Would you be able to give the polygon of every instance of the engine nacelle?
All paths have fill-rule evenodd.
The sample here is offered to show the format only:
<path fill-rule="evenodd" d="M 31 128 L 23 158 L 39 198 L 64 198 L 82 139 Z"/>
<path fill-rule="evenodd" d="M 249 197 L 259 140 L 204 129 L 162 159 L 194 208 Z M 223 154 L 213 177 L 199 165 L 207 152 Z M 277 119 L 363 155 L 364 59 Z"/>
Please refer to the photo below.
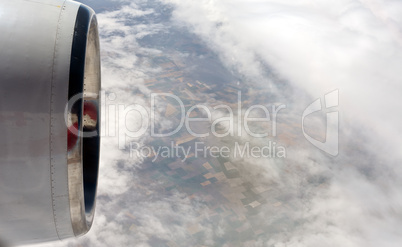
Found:
<path fill-rule="evenodd" d="M 94 215 L 99 160 L 100 138 L 99 92 L 100 88 L 100 59 L 98 29 L 94 11 L 88 7 L 74 1 L 52 0 L 14 0 L 0 2 L 0 240 L 15 244 L 35 243 L 68 238 L 85 234 L 91 227 Z"/>

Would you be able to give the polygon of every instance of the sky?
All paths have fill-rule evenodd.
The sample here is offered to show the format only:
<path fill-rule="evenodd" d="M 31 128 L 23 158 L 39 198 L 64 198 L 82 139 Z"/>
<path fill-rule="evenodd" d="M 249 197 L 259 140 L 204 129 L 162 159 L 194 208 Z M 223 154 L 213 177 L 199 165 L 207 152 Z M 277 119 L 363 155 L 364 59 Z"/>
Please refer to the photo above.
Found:
<path fill-rule="evenodd" d="M 400 246 L 402 242 L 402 172 L 400 166 L 402 155 L 401 129 L 402 87 L 399 67 L 402 61 L 402 2 L 394 0 L 309 0 L 292 1 L 284 0 L 187 0 L 135 1 L 103 1 L 97 5 L 94 1 L 85 1 L 97 10 L 101 43 L 102 69 L 102 87 L 106 96 L 105 109 L 109 109 L 102 123 L 103 133 L 97 204 L 94 225 L 88 234 L 78 239 L 36 246 L 299 246 Z M 262 96 L 262 104 L 286 105 L 279 116 L 277 141 L 286 147 L 286 159 L 243 157 L 230 159 L 240 174 L 238 180 L 255 188 L 268 188 L 255 215 L 243 220 L 242 227 L 253 230 L 254 234 L 237 237 L 230 230 L 231 220 L 224 216 L 213 214 L 205 198 L 219 192 L 241 198 L 244 193 L 230 183 L 207 189 L 190 197 L 186 190 L 187 184 L 179 184 L 175 190 L 166 191 L 163 182 L 143 175 L 148 168 L 146 158 L 130 156 L 129 142 L 135 142 L 139 148 L 154 140 L 148 131 L 138 136 L 126 137 L 124 130 L 139 130 L 144 122 L 140 114 L 128 114 L 115 118 L 109 110 L 118 105 L 139 105 L 142 111 L 151 112 L 151 93 L 156 91 L 146 83 L 162 71 L 159 66 L 152 66 L 152 58 L 159 56 L 179 57 L 188 62 L 183 66 L 190 75 L 213 73 L 212 80 L 227 80 L 247 89 L 248 94 Z M 244 133 L 224 140 L 232 142 L 249 142 L 258 146 L 271 139 L 254 138 Z M 169 130 L 174 124 L 161 110 L 157 110 L 153 119 L 162 130 Z M 203 52 L 176 49 L 181 40 L 192 40 Z M 199 92 L 196 96 L 208 103 L 218 97 L 212 93 Z M 302 116 L 310 106 L 316 110 L 310 117 Z M 329 141 L 325 147 L 318 143 L 314 144 L 311 138 Z M 157 106 L 162 109 L 167 105 L 161 99 Z M 194 226 L 201 235 L 195 237 Z M 201 65 L 202 60 L 214 66 Z"/>

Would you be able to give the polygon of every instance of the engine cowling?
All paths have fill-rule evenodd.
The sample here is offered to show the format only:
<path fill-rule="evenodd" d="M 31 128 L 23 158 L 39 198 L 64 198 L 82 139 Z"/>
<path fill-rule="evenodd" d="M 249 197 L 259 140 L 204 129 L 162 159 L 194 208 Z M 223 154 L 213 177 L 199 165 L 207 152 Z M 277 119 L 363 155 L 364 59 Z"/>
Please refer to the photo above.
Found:
<path fill-rule="evenodd" d="M 0 197 L 0 240 L 15 244 L 22 244 L 49 241 L 83 235 L 90 229 L 94 215 L 100 148 L 100 117 L 99 113 L 100 69 L 100 57 L 97 21 L 94 11 L 85 5 L 73 1 L 51 0 L 40 0 L 32 1 L 14 0 L 0 2 Z"/>

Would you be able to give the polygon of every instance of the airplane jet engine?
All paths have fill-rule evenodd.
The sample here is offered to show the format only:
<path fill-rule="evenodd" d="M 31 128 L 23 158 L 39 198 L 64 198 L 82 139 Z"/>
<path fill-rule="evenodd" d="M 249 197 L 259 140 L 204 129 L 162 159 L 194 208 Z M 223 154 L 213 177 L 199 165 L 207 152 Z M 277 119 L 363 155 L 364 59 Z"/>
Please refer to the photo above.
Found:
<path fill-rule="evenodd" d="M 90 228 L 93 222 L 97 184 L 100 143 L 100 117 L 99 113 L 100 69 L 99 36 L 96 17 L 94 11 L 85 5 L 72 1 L 56 0 L 14 0 L 0 2 L 0 240 L 6 243 L 17 244 L 35 243 L 68 238 L 85 234 Z"/>

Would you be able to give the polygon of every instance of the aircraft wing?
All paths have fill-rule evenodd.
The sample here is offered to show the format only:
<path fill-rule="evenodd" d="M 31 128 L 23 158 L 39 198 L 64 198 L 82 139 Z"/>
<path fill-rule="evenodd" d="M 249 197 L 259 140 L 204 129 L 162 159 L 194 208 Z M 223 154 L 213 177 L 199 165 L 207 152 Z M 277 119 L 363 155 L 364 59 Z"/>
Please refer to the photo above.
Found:
<path fill-rule="evenodd" d="M 73 1 L 55 0 L 2 0 L 0 4 L 0 240 L 13 244 L 27 244 L 68 238 L 85 234 L 90 228 L 93 220 L 97 185 L 100 141 L 99 132 L 99 121 L 100 60 L 98 30 L 95 12 L 85 5 Z"/>

